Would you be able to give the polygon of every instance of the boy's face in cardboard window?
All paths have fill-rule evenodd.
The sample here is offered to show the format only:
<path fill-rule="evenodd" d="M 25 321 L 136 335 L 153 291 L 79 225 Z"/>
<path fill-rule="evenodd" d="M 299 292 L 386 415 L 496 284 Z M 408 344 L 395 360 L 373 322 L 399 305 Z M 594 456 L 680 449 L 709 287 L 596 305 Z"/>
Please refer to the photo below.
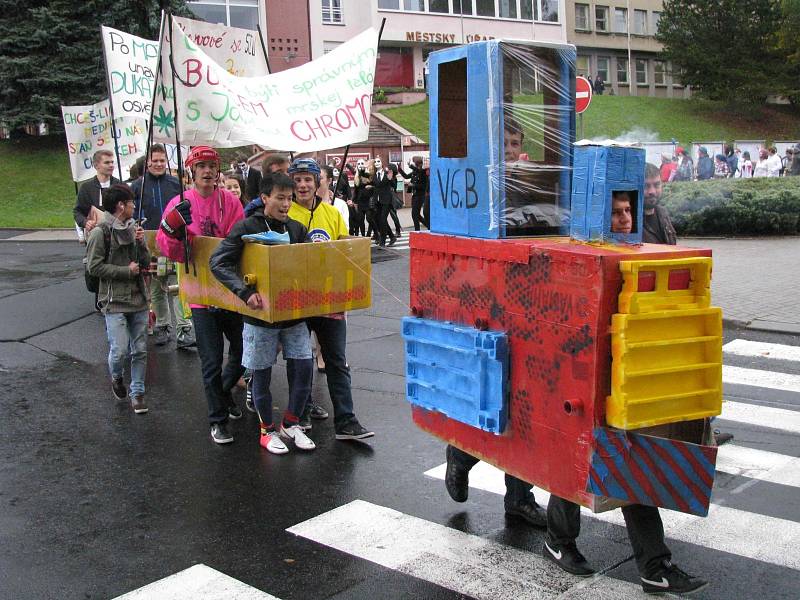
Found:
<path fill-rule="evenodd" d="M 519 160 L 523 147 L 523 135 L 521 132 L 517 132 L 506 129 L 504 131 L 504 158 L 506 162 L 515 162 Z"/>
<path fill-rule="evenodd" d="M 631 233 L 633 224 L 631 204 L 630 198 L 628 194 L 624 193 L 615 193 L 612 198 L 611 223 L 611 233 Z"/>

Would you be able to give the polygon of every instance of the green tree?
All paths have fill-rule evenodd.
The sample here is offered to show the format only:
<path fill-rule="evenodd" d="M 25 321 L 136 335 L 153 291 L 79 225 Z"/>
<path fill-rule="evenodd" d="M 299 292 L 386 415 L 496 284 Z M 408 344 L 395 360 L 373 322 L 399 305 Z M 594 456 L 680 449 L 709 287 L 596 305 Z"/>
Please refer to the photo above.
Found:
<path fill-rule="evenodd" d="M 22 3 L 17 0 L 0 0 L 0 122 L 12 130 L 18 130 L 27 124 L 46 123 L 52 132 L 62 130 L 61 105 L 89 104 L 99 100 L 107 95 L 100 31 L 101 24 L 149 39 L 158 39 L 161 9 L 186 15 L 185 0 L 85 0 L 81 2 L 70 0 L 35 0 Z"/>
<path fill-rule="evenodd" d="M 800 0 L 783 0 L 781 4 L 782 14 L 781 23 L 777 38 L 777 50 L 782 59 L 782 68 L 781 79 L 784 85 L 782 91 L 795 105 L 800 104 Z"/>
<path fill-rule="evenodd" d="M 673 68 L 683 84 L 693 86 L 699 95 L 712 99 L 740 103 L 760 103 L 771 93 L 781 93 L 783 78 L 783 58 L 777 50 L 777 34 L 781 20 L 781 0 L 665 0 L 656 39 L 664 45 L 664 57 L 672 62 Z"/>

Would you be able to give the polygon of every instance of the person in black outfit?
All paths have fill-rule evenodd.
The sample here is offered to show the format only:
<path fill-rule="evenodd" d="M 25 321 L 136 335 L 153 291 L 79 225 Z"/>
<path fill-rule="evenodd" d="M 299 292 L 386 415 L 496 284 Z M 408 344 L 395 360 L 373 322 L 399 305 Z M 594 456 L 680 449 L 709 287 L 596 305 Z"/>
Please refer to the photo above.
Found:
<path fill-rule="evenodd" d="M 423 166 L 423 160 L 421 156 L 414 156 L 407 166 L 412 170 L 410 174 L 400 169 L 398 170 L 403 177 L 410 180 L 410 184 L 412 197 L 412 217 L 415 231 L 420 231 L 420 223 L 430 230 L 429 222 L 427 218 L 427 214 L 422 214 L 429 183 L 427 174 Z"/>
<path fill-rule="evenodd" d="M 359 160 L 356 166 L 356 172 L 354 178 L 353 199 L 356 209 L 356 216 L 355 223 L 351 218 L 351 235 L 359 236 L 357 235 L 365 236 L 367 232 L 366 225 L 366 221 L 373 189 L 371 176 L 367 170 L 365 161 Z"/>
<path fill-rule="evenodd" d="M 536 527 L 546 527 L 546 517 L 545 512 L 536 502 L 531 490 L 532 485 L 506 473 L 505 477 L 506 493 L 504 499 L 505 512 L 507 516 L 521 519 Z M 446 489 L 453 500 L 457 502 L 465 502 L 468 497 L 468 486 L 469 470 L 480 461 L 471 455 L 449 444 L 446 450 L 447 466 L 445 480 Z"/>
<path fill-rule="evenodd" d="M 375 161 L 376 170 L 374 180 L 377 219 L 376 217 L 376 233 L 378 236 L 378 242 L 380 246 L 385 246 L 387 234 L 390 239 L 389 246 L 393 245 L 397 242 L 397 237 L 392 231 L 388 224 L 388 218 L 392 208 L 394 188 L 396 181 L 394 173 L 391 169 L 382 169 L 382 160 L 378 157 Z"/>
<path fill-rule="evenodd" d="M 260 184 L 262 177 L 262 173 L 256 169 L 251 167 L 244 156 L 240 155 L 237 159 L 237 166 L 236 170 L 241 174 L 245 182 L 245 191 L 247 202 L 259 197 Z"/>

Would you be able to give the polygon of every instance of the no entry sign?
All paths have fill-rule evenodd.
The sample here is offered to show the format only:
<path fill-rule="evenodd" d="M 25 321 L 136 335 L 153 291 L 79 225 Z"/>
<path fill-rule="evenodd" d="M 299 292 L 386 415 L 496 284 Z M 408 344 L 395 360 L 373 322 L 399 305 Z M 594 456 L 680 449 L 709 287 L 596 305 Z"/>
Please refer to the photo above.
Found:
<path fill-rule="evenodd" d="M 576 113 L 583 113 L 588 107 L 592 98 L 592 86 L 590 81 L 584 77 L 578 76 L 576 79 L 576 100 L 575 107 Z"/>

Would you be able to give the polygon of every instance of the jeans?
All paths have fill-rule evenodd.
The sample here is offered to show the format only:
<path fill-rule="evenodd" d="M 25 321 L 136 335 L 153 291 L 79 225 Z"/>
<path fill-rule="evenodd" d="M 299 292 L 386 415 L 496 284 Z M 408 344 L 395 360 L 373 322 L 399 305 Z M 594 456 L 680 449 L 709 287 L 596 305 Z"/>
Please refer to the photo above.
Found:
<path fill-rule="evenodd" d="M 634 504 L 623 507 L 622 511 L 640 575 L 646 577 L 656 571 L 664 560 L 671 560 L 671 553 L 664 541 L 663 524 L 657 507 Z M 551 494 L 547 510 L 548 531 L 547 536 L 548 544 L 555 549 L 562 547 L 574 545 L 580 531 L 580 507 L 576 504 Z"/>
<path fill-rule="evenodd" d="M 170 294 L 168 290 L 169 286 L 177 284 L 177 275 L 173 273 L 165 276 L 154 276 L 151 280 L 151 305 L 156 317 L 155 327 L 169 326 L 171 323 L 169 307 L 170 300 L 172 300 L 173 309 L 176 317 L 176 327 L 178 332 L 185 331 L 191 331 L 193 323 L 184 317 L 182 305 L 178 294 Z"/>
<path fill-rule="evenodd" d="M 228 408 L 233 402 L 231 391 L 243 373 L 241 364 L 243 347 L 242 336 L 243 321 L 241 315 L 229 311 L 213 308 L 192 308 L 192 316 L 208 408 L 209 424 L 226 422 L 228 418 Z M 224 337 L 229 340 L 228 360 L 223 372 Z"/>
<path fill-rule="evenodd" d="M 531 485 L 526 482 L 511 475 L 505 474 L 506 493 L 504 499 L 504 505 L 506 509 L 511 508 L 527 502 L 535 502 L 534 497 L 531 491 Z M 479 462 L 479 459 L 453 446 L 449 446 L 453 458 L 460 466 L 468 471 Z"/>
<path fill-rule="evenodd" d="M 310 396 L 313 368 L 313 360 L 309 359 L 287 359 L 287 373 L 289 388 L 289 398 L 283 421 L 289 424 L 296 424 L 303 412 Z M 271 429 L 273 421 L 272 414 L 273 405 L 271 392 L 269 388 L 271 379 L 272 368 L 253 370 L 252 375 L 252 385 L 253 401 L 261 422 L 267 429 Z"/>
<path fill-rule="evenodd" d="M 131 397 L 145 394 L 145 382 L 147 350 L 147 329 L 149 314 L 147 309 L 135 312 L 125 313 L 109 313 L 105 314 L 106 327 L 109 344 L 108 364 L 111 377 L 115 379 L 122 379 L 125 363 L 130 355 L 130 367 L 131 379 L 129 391 Z"/>
<path fill-rule="evenodd" d="M 325 366 L 328 389 L 334 411 L 334 425 L 340 425 L 346 423 L 355 418 L 351 387 L 351 378 L 345 355 L 346 343 L 346 321 L 342 319 L 333 319 L 325 317 L 313 317 L 306 320 L 310 330 L 316 333 Z M 291 370 L 291 366 L 287 360 L 287 370 Z M 311 396 L 309 389 L 308 401 L 310 404 Z M 293 376 L 289 372 L 290 382 Z"/>

